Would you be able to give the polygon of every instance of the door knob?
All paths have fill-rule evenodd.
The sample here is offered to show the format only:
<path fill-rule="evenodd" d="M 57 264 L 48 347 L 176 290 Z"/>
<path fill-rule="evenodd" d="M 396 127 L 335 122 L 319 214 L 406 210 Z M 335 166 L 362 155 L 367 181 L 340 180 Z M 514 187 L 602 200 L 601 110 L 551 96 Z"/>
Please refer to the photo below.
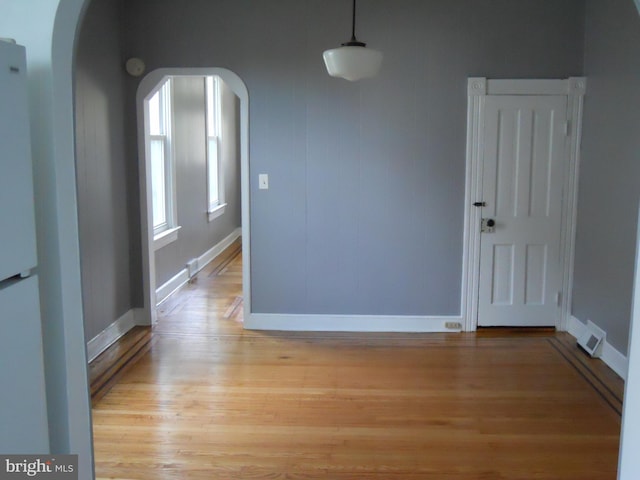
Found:
<path fill-rule="evenodd" d="M 489 219 L 483 218 L 481 222 L 481 233 L 493 233 L 495 232 L 496 224 L 494 219 Z"/>

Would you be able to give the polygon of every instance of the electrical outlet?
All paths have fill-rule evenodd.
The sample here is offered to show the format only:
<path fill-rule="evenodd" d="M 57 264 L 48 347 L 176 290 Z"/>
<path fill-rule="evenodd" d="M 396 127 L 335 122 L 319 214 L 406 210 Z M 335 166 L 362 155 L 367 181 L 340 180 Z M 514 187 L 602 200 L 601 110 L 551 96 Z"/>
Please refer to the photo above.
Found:
<path fill-rule="evenodd" d="M 462 326 L 460 322 L 446 322 L 445 324 L 445 328 L 453 330 L 461 330 L 462 328 Z"/>

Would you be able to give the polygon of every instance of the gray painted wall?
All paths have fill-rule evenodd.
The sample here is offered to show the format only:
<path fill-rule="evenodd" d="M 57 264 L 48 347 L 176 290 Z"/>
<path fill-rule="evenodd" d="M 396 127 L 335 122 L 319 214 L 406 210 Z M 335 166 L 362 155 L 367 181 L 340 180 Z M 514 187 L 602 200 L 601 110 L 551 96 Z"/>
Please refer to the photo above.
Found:
<path fill-rule="evenodd" d="M 387 55 L 380 77 L 354 84 L 327 76 L 321 57 L 322 51 L 348 39 L 350 27 L 350 2 L 342 0 L 192 0 L 184 3 L 170 0 L 133 0 L 126 2 L 127 54 L 143 57 L 149 67 L 216 66 L 229 68 L 246 81 L 250 96 L 252 304 L 253 312 L 300 313 L 457 315 L 460 311 L 466 128 L 466 80 L 467 76 L 564 78 L 582 73 L 584 4 L 582 0 L 545 1 L 533 0 L 364 0 L 359 3 L 358 36 Z M 269 173 L 271 190 L 257 190 L 257 173 Z"/>
<path fill-rule="evenodd" d="M 585 102 L 583 142 L 579 191 L 579 210 L 572 314 L 583 321 L 590 319 L 607 331 L 609 342 L 622 353 L 627 353 L 634 269 L 636 224 L 640 187 L 640 163 L 637 156 L 640 151 L 640 137 L 637 132 L 640 120 L 640 19 L 633 0 L 588 0 L 586 11 L 585 73 L 589 83 Z"/>
<path fill-rule="evenodd" d="M 85 335 L 87 342 L 132 308 L 131 295 L 132 286 L 130 265 L 131 259 L 130 252 L 132 239 L 128 204 L 137 202 L 128 188 L 131 168 L 138 169 L 134 158 L 127 157 L 125 147 L 125 75 L 122 68 L 121 17 L 120 3 L 107 0 L 93 0 L 88 8 L 79 35 L 76 63 L 76 126 L 78 217 L 80 239 Z"/>
<path fill-rule="evenodd" d="M 172 142 L 174 142 L 176 182 L 177 212 L 178 223 L 181 227 L 178 240 L 156 251 L 156 286 L 161 286 L 185 267 L 188 261 L 203 254 L 231 233 L 241 225 L 240 208 L 240 171 L 238 141 L 239 101 L 230 89 L 222 81 L 221 86 L 222 129 L 224 136 L 221 152 L 221 160 L 225 174 L 225 199 L 227 206 L 223 215 L 209 222 L 207 212 L 205 113 L 205 90 L 203 77 L 174 77 L 172 87 L 174 118 Z"/>

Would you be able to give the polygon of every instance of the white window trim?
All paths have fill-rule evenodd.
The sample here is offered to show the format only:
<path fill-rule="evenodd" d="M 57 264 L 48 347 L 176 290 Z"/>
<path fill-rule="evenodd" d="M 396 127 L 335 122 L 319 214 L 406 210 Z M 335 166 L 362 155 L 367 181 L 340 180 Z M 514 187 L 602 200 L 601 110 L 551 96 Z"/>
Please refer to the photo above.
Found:
<path fill-rule="evenodd" d="M 207 209 L 209 222 L 224 214 L 225 208 L 227 204 L 225 201 L 224 176 L 224 172 L 222 166 L 222 144 L 224 137 L 222 122 L 221 101 L 221 79 L 217 76 L 213 76 L 214 102 L 214 106 L 216 110 L 214 113 L 217 130 L 215 135 L 209 135 L 208 113 L 209 95 L 207 87 L 205 82 L 205 96 L 206 96 L 205 107 L 206 111 L 205 120 L 207 151 Z M 209 145 L 212 138 L 216 138 L 217 159 L 218 201 L 215 203 L 210 202 L 211 194 L 211 186 L 209 182 L 209 170 L 210 166 L 209 157 Z M 208 81 L 208 77 L 205 77 L 205 81 Z"/>
<path fill-rule="evenodd" d="M 165 145 L 165 205 L 166 222 L 154 229 L 154 249 L 158 249 L 167 244 L 177 240 L 177 231 L 180 227 L 177 224 L 177 211 L 176 192 L 175 169 L 175 156 L 174 145 L 172 140 L 173 120 L 174 109 L 171 79 L 169 77 L 166 82 L 160 83 L 158 88 L 153 91 L 147 98 L 151 98 L 168 83 L 166 92 L 168 97 L 164 102 L 165 135 L 151 135 L 148 127 L 149 111 L 148 102 L 146 102 L 145 109 L 147 120 L 145 130 L 145 139 L 148 151 L 152 139 L 164 139 Z M 155 247 L 157 238 L 161 247 Z"/>
<path fill-rule="evenodd" d="M 227 203 L 223 203 L 216 206 L 208 212 L 208 221 L 210 222 L 223 215 L 224 214 L 226 209 Z"/>
<path fill-rule="evenodd" d="M 169 228 L 155 235 L 153 243 L 154 251 L 156 251 L 174 242 L 178 239 L 178 233 L 182 226 L 176 226 L 178 227 Z"/>
<path fill-rule="evenodd" d="M 165 222 L 159 225 L 154 227 L 154 235 L 158 235 L 172 227 L 172 215 L 171 208 L 173 201 L 172 189 L 171 187 L 172 183 L 170 180 L 172 167 L 170 145 L 168 135 L 156 135 L 148 134 L 148 144 L 151 145 L 153 141 L 158 140 L 164 144 L 164 169 L 165 173 L 164 177 L 165 204 L 164 208 L 165 216 Z"/>

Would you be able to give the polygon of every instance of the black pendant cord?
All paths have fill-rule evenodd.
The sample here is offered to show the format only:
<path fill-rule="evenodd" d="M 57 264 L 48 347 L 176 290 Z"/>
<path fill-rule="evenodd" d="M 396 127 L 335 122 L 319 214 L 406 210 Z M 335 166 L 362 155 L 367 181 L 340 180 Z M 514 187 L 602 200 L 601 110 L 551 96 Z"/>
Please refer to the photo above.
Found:
<path fill-rule="evenodd" d="M 352 36 L 349 42 L 342 43 L 342 46 L 356 46 L 365 47 L 366 45 L 365 43 L 361 42 L 356 39 L 355 29 L 356 25 L 356 0 L 353 0 L 353 6 L 352 13 L 353 11 L 352 20 Z"/>
<path fill-rule="evenodd" d="M 356 42 L 355 28 L 356 26 L 356 0 L 353 0 L 353 6 L 352 13 L 353 11 L 352 20 L 352 33 L 351 42 Z"/>

